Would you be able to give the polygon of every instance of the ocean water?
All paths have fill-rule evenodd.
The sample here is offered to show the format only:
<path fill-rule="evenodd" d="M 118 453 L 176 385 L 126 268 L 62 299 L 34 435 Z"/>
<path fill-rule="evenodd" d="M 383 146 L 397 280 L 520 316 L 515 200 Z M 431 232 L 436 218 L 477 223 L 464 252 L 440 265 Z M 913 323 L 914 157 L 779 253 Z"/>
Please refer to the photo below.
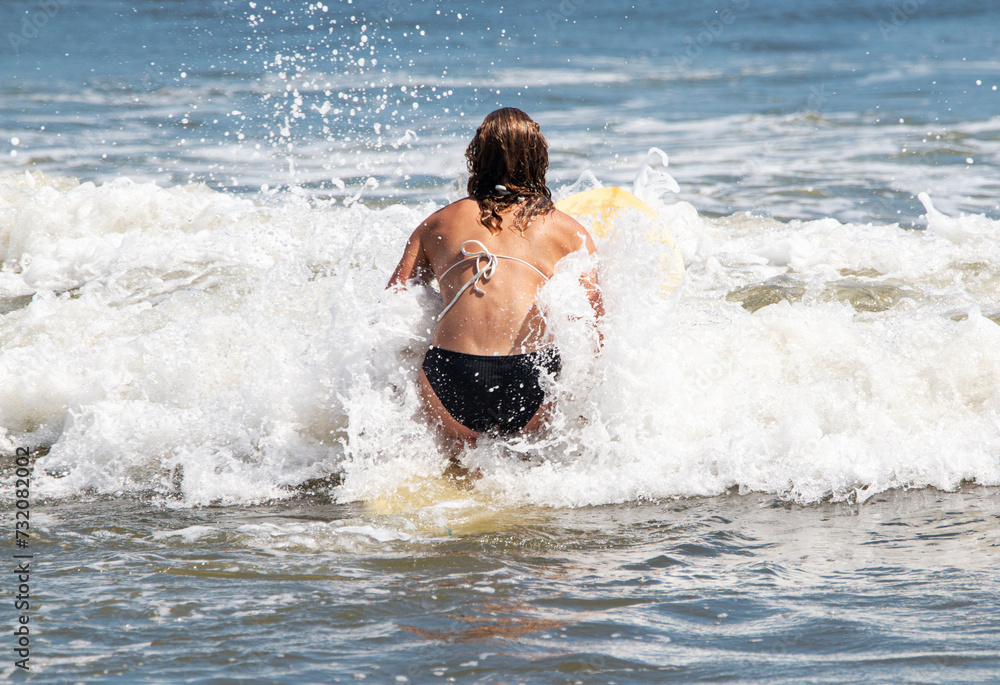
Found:
<path fill-rule="evenodd" d="M 30 617 L 30 678 L 45 682 L 458 682 L 462 683 L 859 682 L 994 682 L 1000 678 L 1000 605 L 1000 63 L 1000 8 L 987 0 L 623 2 L 168 2 L 37 0 L 0 4 L 0 497 L 9 533 L 8 575 L 16 578 L 14 554 L 31 554 L 31 608 L 6 610 L 5 676 L 16 677 L 17 617 Z M 527 439 L 483 442 L 462 459 L 482 474 L 473 484 L 441 479 L 446 456 L 420 417 L 413 381 L 441 301 L 432 290 L 383 291 L 408 233 L 429 213 L 464 194 L 463 150 L 484 114 L 506 104 L 529 111 L 550 141 L 550 184 L 559 197 L 587 187 L 621 185 L 648 201 L 676 236 L 687 272 L 673 295 L 660 292 L 662 247 L 646 241 L 649 220 L 625 215 L 596 258 L 607 307 L 600 355 L 576 275 L 596 263 L 582 254 L 570 256 L 540 296 L 564 362 L 551 427 Z M 30 452 L 29 497 L 18 494 L 17 450 Z M 16 516 L 29 502 L 28 546 L 16 547 Z"/>

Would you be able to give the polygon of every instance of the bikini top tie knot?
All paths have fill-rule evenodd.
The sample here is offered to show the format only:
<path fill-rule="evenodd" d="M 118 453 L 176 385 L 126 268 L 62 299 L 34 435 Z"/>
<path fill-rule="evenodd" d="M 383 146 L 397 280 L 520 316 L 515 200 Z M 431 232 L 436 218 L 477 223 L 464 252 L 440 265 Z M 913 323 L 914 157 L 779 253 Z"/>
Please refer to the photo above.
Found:
<path fill-rule="evenodd" d="M 491 253 L 486 246 L 477 240 L 466 240 L 461 247 L 461 252 L 466 259 L 461 260 L 448 269 L 442 276 L 446 275 L 451 269 L 460 264 L 471 259 L 475 260 L 476 271 L 470 281 L 473 290 L 480 294 L 485 294 L 479 285 L 479 281 L 483 278 L 487 280 L 493 277 L 498 261 L 498 256 Z M 472 244 L 480 249 L 477 251 L 472 251 L 467 247 Z M 480 266 L 480 259 L 486 259 L 486 266 Z"/>
<path fill-rule="evenodd" d="M 534 270 L 547 281 L 547 276 L 533 265 L 519 258 L 491 253 L 485 245 L 477 240 L 467 240 L 461 244 L 461 252 L 464 257 L 456 262 L 442 273 L 438 278 L 439 283 L 451 270 L 466 262 L 474 260 L 475 270 L 472 276 L 456 293 L 452 300 L 439 315 L 438 319 L 441 320 L 456 303 L 462 294 L 471 287 L 473 291 L 479 294 L 485 294 L 479 284 L 481 279 L 489 280 L 495 273 L 499 259 L 506 259 L 522 263 Z M 475 251 L 468 246 L 480 248 Z M 483 259 L 487 260 L 485 264 L 480 264 Z"/>

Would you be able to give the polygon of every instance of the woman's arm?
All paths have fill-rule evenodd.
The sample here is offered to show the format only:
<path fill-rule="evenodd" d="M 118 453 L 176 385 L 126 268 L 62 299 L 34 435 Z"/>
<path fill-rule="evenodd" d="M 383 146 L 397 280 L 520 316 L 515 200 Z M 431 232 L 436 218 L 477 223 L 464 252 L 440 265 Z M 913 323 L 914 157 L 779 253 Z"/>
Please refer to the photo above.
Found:
<path fill-rule="evenodd" d="M 605 313 L 603 301 L 599 285 L 597 269 L 596 268 L 581 276 L 580 282 L 586 290 L 590 304 L 595 314 L 595 321 L 600 319 Z M 585 232 L 585 244 L 589 254 L 596 254 L 596 247 L 589 232 Z M 603 342 L 603 334 L 601 338 Z"/>
<path fill-rule="evenodd" d="M 399 287 L 405 287 L 413 282 L 426 283 L 430 281 L 433 275 L 432 269 L 422 246 L 422 235 L 427 225 L 426 221 L 412 233 L 406 245 L 402 256 L 386 287 L 386 288 Z"/>

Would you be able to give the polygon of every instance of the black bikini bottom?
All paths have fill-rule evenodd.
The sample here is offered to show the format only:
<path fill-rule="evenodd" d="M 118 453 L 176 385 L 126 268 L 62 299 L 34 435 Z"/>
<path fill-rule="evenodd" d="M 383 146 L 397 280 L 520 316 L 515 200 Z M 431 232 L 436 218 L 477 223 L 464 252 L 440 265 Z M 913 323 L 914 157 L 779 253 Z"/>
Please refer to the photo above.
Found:
<path fill-rule="evenodd" d="M 505 356 L 475 355 L 431 347 L 426 354 L 422 367 L 432 388 L 444 407 L 459 423 L 476 432 L 503 434 L 516 433 L 524 428 L 544 401 L 544 393 L 539 383 L 541 372 L 557 375 L 561 369 L 561 359 L 555 347 L 526 354 Z"/>

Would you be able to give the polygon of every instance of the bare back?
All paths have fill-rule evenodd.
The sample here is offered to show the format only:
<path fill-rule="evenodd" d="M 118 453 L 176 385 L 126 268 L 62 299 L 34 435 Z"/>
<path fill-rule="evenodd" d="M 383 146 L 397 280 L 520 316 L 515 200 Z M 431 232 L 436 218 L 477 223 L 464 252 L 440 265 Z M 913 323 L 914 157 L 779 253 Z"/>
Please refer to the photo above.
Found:
<path fill-rule="evenodd" d="M 439 322 L 432 342 L 434 346 L 458 352 L 483 355 L 509 355 L 530 352 L 546 346 L 545 324 L 537 305 L 538 289 L 553 275 L 557 262 L 585 245 L 590 253 L 596 249 L 586 229 L 570 216 L 557 210 L 535 218 L 522 233 L 513 229 L 513 211 L 503 215 L 502 231 L 495 235 L 479 222 L 479 203 L 467 198 L 447 206 L 426 219 L 412 235 L 389 286 L 403 285 L 413 280 L 429 281 L 431 277 L 438 279 L 444 304 L 449 303 L 476 272 L 477 262 L 470 260 L 444 273 L 463 258 L 462 245 L 471 240 L 479 241 L 491 254 L 523 260 L 545 274 L 545 278 L 528 266 L 511 259 L 499 259 L 492 278 L 483 277 L 479 282 L 482 294 L 470 288 L 461 293 L 451 308 Z"/>

